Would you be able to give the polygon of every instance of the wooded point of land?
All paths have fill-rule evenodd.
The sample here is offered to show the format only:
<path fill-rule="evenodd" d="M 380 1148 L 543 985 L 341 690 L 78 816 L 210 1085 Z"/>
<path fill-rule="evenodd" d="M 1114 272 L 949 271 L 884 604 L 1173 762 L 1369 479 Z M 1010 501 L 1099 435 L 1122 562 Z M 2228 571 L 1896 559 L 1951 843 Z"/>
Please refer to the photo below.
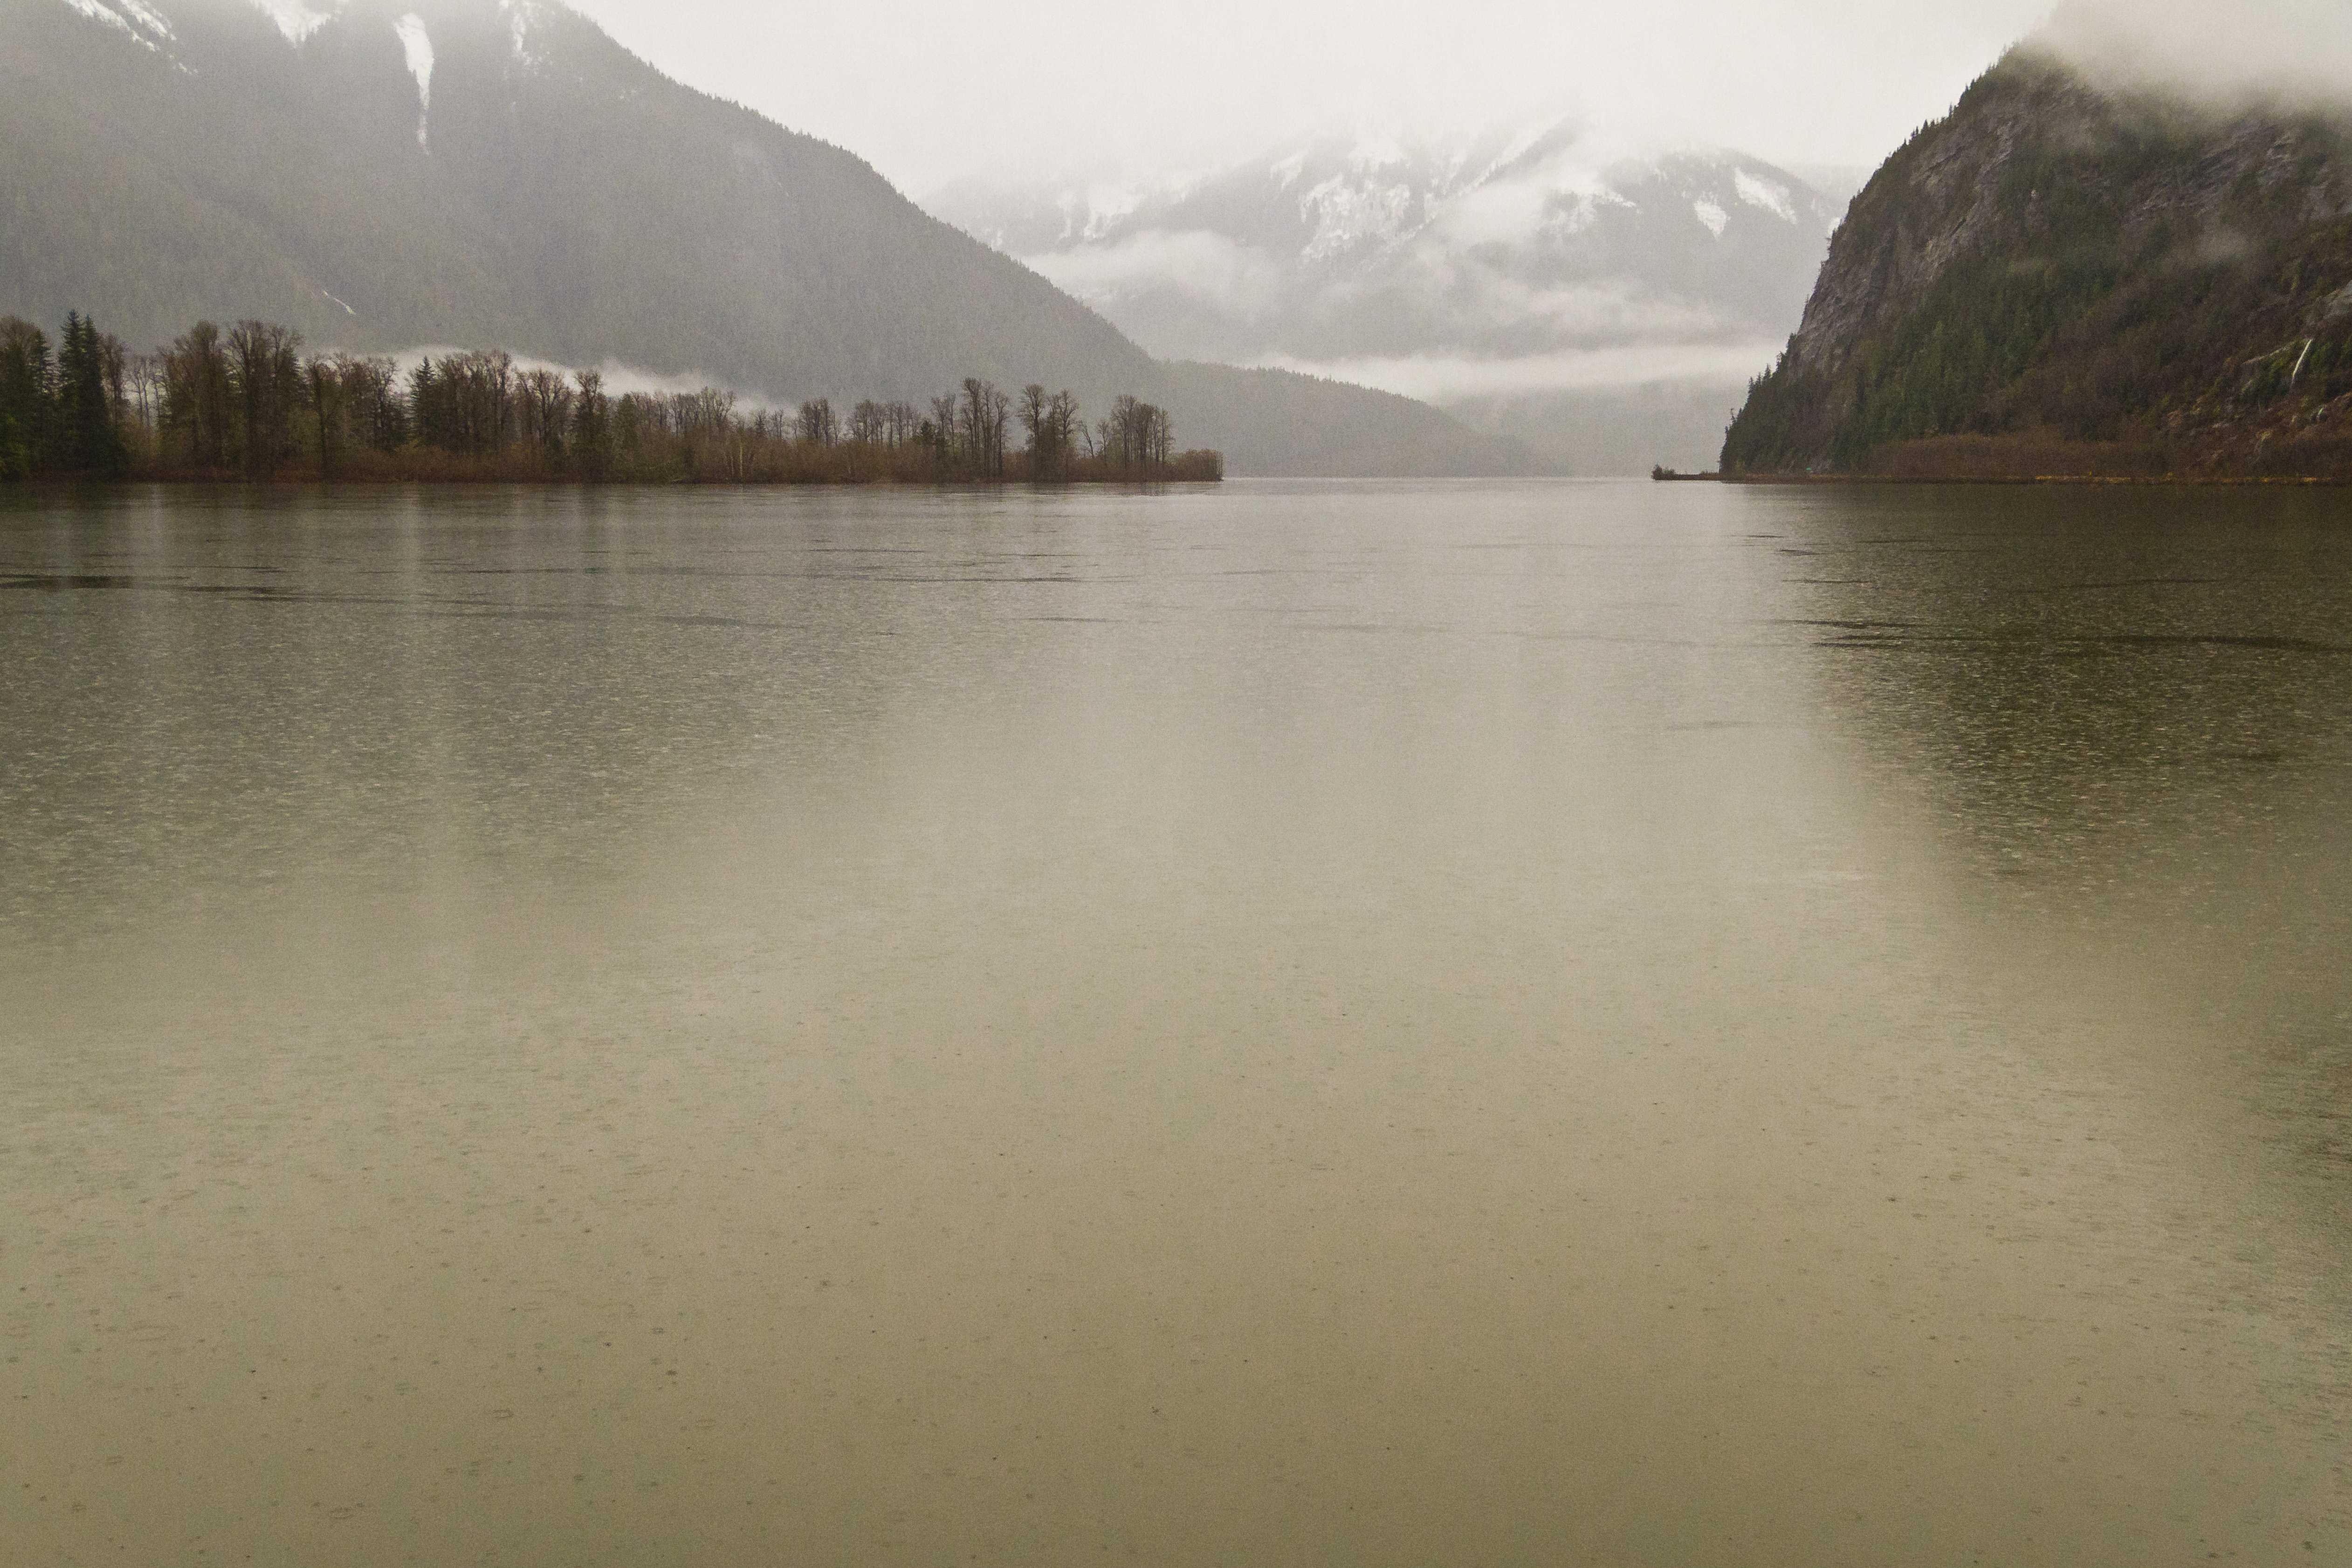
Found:
<path fill-rule="evenodd" d="M 977 377 L 928 403 L 860 401 L 843 413 L 823 397 L 783 410 L 740 411 L 735 394 L 709 387 L 689 394 L 608 393 L 599 373 L 520 367 L 505 352 L 478 351 L 424 359 L 404 373 L 390 357 L 303 355 L 300 334 L 268 321 L 200 322 L 164 349 L 137 354 L 79 313 L 69 313 L 55 351 L 38 325 L 0 317 L 0 479 L 41 477 L 173 480 L 270 479 L 775 483 L 1215 482 L 1223 477 L 1219 452 L 1175 449 L 1172 421 L 1165 408 L 1124 395 L 1090 425 L 1074 395 L 1033 384 L 1011 395 Z"/>

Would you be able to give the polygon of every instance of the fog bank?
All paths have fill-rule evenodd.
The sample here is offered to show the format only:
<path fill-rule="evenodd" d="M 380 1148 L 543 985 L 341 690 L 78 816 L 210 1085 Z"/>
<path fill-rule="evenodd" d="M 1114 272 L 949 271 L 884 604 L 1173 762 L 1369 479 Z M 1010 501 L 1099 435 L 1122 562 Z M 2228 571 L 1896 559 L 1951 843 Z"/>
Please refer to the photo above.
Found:
<path fill-rule="evenodd" d="M 2352 110 L 2352 6 L 2342 0 L 2240 0 L 2225 6 L 2208 0 L 2074 0 L 2062 6 L 2034 39 L 2106 85 L 2171 89 L 2223 109 L 2261 104 L 2305 109 Z"/>

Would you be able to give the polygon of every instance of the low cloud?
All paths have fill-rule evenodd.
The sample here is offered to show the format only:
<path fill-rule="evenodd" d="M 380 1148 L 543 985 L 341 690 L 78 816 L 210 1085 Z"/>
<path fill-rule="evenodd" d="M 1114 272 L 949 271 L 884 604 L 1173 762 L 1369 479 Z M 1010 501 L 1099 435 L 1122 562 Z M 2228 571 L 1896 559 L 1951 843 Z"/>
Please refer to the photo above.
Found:
<path fill-rule="evenodd" d="M 667 396 L 717 390 L 736 397 L 738 406 L 747 412 L 792 408 L 794 405 L 765 394 L 727 385 L 721 379 L 693 372 L 672 374 L 653 371 L 609 358 L 596 366 L 577 366 L 505 350 L 516 372 L 547 370 L 572 378 L 583 369 L 593 369 L 602 378 L 605 394 L 614 396 L 639 394 Z M 503 352 L 465 350 L 450 344 L 415 345 L 381 356 L 391 359 L 402 376 L 409 374 L 426 358 L 438 361 L 471 352 Z"/>
<path fill-rule="evenodd" d="M 1170 289 L 1214 303 L 1237 315 L 1255 316 L 1274 308 L 1280 300 L 1286 274 L 1272 258 L 1225 237 L 1203 231 L 1148 230 L 1109 245 L 1091 245 L 1023 258 L 1023 262 L 1066 291 L 1089 301 L 1112 299 L 1147 289 Z"/>
<path fill-rule="evenodd" d="M 2116 87 L 2150 87 L 2179 92 L 2220 108 L 2260 103 L 2298 108 L 2352 109 L 2352 5 L 2338 0 L 2071 0 L 2061 6 L 2033 42 L 2070 61 L 2096 80 Z"/>
<path fill-rule="evenodd" d="M 1308 361 L 1276 355 L 1258 361 L 1258 367 L 1296 371 L 1441 404 L 1465 398 L 1662 385 L 1681 383 L 1738 386 L 1769 366 L 1783 344 L 1760 342 L 1727 344 L 1636 345 L 1506 358 L 1426 356 Z"/>
<path fill-rule="evenodd" d="M 1582 348 L 1640 342 L 1687 344 L 1727 337 L 1727 323 L 1707 306 L 1657 291 L 1633 279 L 1620 276 L 1544 284 L 1531 282 L 1496 268 L 1455 263 L 1449 268 L 1445 300 L 1451 310 L 1450 326 L 1455 333 L 1480 334 L 1499 331 L 1544 334 L 1558 343 Z"/>

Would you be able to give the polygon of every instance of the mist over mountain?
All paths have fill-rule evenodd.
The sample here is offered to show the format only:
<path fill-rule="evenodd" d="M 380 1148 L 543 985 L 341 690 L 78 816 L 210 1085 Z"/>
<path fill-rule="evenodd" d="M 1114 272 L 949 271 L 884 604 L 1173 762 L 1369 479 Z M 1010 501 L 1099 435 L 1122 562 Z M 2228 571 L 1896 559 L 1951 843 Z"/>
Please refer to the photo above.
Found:
<path fill-rule="evenodd" d="M 1523 439 L 1551 465 L 1570 471 L 1638 472 L 1661 460 L 1696 463 L 1712 455 L 1739 390 L 1797 322 L 1843 205 L 1784 168 L 1732 153 L 1637 156 L 1574 123 L 1547 123 L 1445 142 L 1329 137 L 1200 174 L 1135 182 L 961 183 L 929 197 L 929 209 L 1059 283 L 1157 353 L 1317 371 L 1429 399 Z"/>
<path fill-rule="evenodd" d="M 2341 112 L 2352 110 L 2352 8 L 2336 0 L 2244 0 L 2221 6 L 2205 0 L 2064 0 L 2029 41 L 2035 52 L 2063 62 L 2092 84 L 2108 91 L 2153 91 L 2220 111 Z"/>
<path fill-rule="evenodd" d="M 1182 442 L 1225 447 L 1237 471 L 1297 471 L 1303 452 L 1362 451 L 1354 430 L 1383 424 L 1409 436 L 1377 472 L 1509 470 L 1519 455 L 1427 408 L 1232 372 L 1162 367 L 1110 323 L 1034 273 L 919 211 L 856 156 L 668 80 L 568 8 L 547 0 L 0 0 L 0 310 L 52 324 L 79 309 L 139 347 L 165 339 L 200 318 L 264 317 L 299 329 L 313 346 L 382 352 L 433 342 L 496 347 L 572 365 L 617 362 L 662 375 L 701 377 L 763 398 L 924 398 L 968 376 L 1070 387 L 1097 412 L 1118 392 L 1157 398 L 1174 409 Z M 1275 425 L 1242 428 L 1231 411 L 1246 405 L 1283 416 Z"/>
<path fill-rule="evenodd" d="M 2352 111 L 2296 94 L 2219 90 L 2239 63 L 2193 84 L 2169 73 L 2115 72 L 2088 64 L 2064 32 L 2021 45 L 1886 162 L 1853 205 L 1788 351 L 1753 388 L 1721 454 L 1727 471 L 1889 473 L 1915 477 L 2352 477 Z"/>

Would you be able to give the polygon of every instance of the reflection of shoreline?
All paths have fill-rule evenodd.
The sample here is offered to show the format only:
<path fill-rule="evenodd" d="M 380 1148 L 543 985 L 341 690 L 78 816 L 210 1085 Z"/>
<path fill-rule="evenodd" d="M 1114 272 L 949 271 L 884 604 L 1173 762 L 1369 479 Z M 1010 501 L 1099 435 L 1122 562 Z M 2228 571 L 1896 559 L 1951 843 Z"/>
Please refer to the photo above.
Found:
<path fill-rule="evenodd" d="M 2339 1259 L 2352 1209 L 2344 1106 L 2352 1089 L 2352 992 L 2343 978 L 2352 916 L 2339 882 L 2352 843 L 2352 700 L 2343 681 L 2352 635 L 2343 591 L 2352 562 L 2336 500 L 2289 490 L 2195 497 L 2131 489 L 1856 488 L 1842 479 L 1806 492 L 1749 491 L 1759 564 L 1809 588 L 1801 635 L 1814 651 L 1810 695 L 1852 763 L 1923 847 L 1913 866 L 1943 888 L 1942 928 L 2018 1001 L 2006 1016 L 2049 1021 L 2069 1060 L 2144 1099 L 2196 1135 L 2198 1180 L 2244 1184 L 2298 1251 Z"/>
<path fill-rule="evenodd" d="M 756 489 L 816 489 L 847 491 L 994 492 L 1015 490 L 1052 493 L 1076 490 L 1158 493 L 1175 487 L 1213 487 L 1223 483 L 1222 454 L 1212 451 L 1181 453 L 1152 476 L 1035 478 L 1022 473 L 1003 477 L 909 477 L 902 475 L 739 478 L 718 474 L 659 479 L 592 479 L 500 472 L 493 465 L 473 472 L 461 465 L 416 470 L 396 469 L 374 473 L 283 474 L 261 480 L 228 472 L 149 474 L 111 480 L 47 475 L 14 483 L 26 487 L 69 487 L 78 492 L 100 493 L 163 489 L 184 492 L 267 490 L 293 492 L 324 489 L 524 489 L 557 492 L 657 490 L 677 488 Z"/>
<path fill-rule="evenodd" d="M 1808 491 L 1748 491 L 1769 514 L 1804 525 L 1787 543 L 1802 550 L 1824 704 L 1872 776 L 1899 780 L 1969 871 L 2064 910 L 2064 917 L 2187 952 L 2219 942 L 2257 965 L 2323 931 L 2343 938 L 2350 916 L 2320 868 L 2340 864 L 2352 773 L 2344 681 L 2352 632 L 2339 590 L 2352 569 L 2334 499 L 2296 488 L 2192 495 L 2152 487 L 1879 488 L 1836 481 Z"/>
<path fill-rule="evenodd" d="M 2263 488 L 2342 488 L 2352 483 L 2352 477 L 2306 476 L 2280 477 L 2267 476 L 2229 477 L 2167 475 L 2156 476 L 2111 475 L 1851 474 L 1682 473 L 1661 469 L 1651 476 L 1656 482 L 1706 482 L 1747 486 L 1846 487 L 2113 487 L 2196 489 Z"/>
<path fill-rule="evenodd" d="M 1866 481 L 2056 483 L 2121 482 L 2184 485 L 2352 483 L 2352 469 L 2338 448 L 2302 435 L 2274 444 L 2263 439 L 2234 442 L 2202 433 L 2176 439 L 2096 441 L 2039 437 L 2030 434 L 1941 436 L 1878 444 L 1836 473 L 1778 471 L 1733 466 L 1738 478 L 1767 482 Z"/>

